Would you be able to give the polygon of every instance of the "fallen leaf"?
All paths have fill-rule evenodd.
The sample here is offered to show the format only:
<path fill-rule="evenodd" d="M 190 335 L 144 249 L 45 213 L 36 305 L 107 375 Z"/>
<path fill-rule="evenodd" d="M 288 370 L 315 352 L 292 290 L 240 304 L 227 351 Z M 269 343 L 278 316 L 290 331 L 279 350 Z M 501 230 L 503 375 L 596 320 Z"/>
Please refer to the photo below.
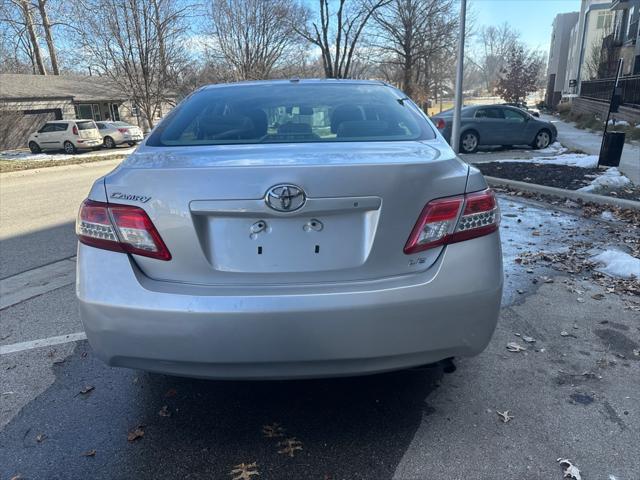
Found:
<path fill-rule="evenodd" d="M 563 469 L 563 478 L 567 478 L 575 480 L 581 480 L 581 475 L 579 469 L 573 465 L 571 461 L 567 459 L 558 458 L 557 461 Z"/>
<path fill-rule="evenodd" d="M 268 425 L 264 425 L 262 428 L 263 435 L 267 438 L 274 438 L 283 437 L 285 432 L 284 428 L 281 427 L 279 423 L 275 422 Z"/>
<path fill-rule="evenodd" d="M 518 294 L 524 294 L 525 292 L 525 291 L 521 289 L 518 289 L 516 290 Z"/>
<path fill-rule="evenodd" d="M 593 295 L 590 297 L 596 300 L 601 300 L 605 298 L 605 295 L 601 293 L 598 293 Z"/>
<path fill-rule="evenodd" d="M 633 355 L 636 356 L 640 356 L 640 349 L 634 349 L 633 351 Z"/>
<path fill-rule="evenodd" d="M 132 442 L 137 440 L 143 437 L 144 435 L 144 425 L 138 425 L 133 431 L 129 432 L 127 438 L 129 442 Z"/>
<path fill-rule="evenodd" d="M 533 343 L 536 342 L 536 339 L 532 338 L 534 337 L 526 336 L 522 336 L 522 338 L 525 342 L 529 343 Z"/>
<path fill-rule="evenodd" d="M 177 390 L 173 388 L 171 388 L 165 393 L 165 397 L 173 397 L 177 394 Z"/>
<path fill-rule="evenodd" d="M 288 455 L 290 457 L 294 457 L 296 450 L 303 450 L 302 442 L 293 437 L 280 442 L 278 442 L 278 446 L 283 447 L 277 453 Z"/>
<path fill-rule="evenodd" d="M 9 480 L 22 480 L 23 478 L 21 474 L 19 474 L 14 476 Z"/>
<path fill-rule="evenodd" d="M 564 330 L 560 332 L 560 335 L 564 337 L 566 337 L 570 335 L 567 331 Z"/>
<path fill-rule="evenodd" d="M 232 480 L 250 480 L 250 477 L 256 475 L 260 475 L 257 469 L 257 464 L 258 463 L 254 462 L 249 464 L 242 463 L 234 466 L 230 473 L 231 476 L 233 477 Z"/>
<path fill-rule="evenodd" d="M 79 391 L 79 393 L 84 395 L 89 393 L 95 389 L 95 387 L 91 385 L 88 385 Z"/>
<path fill-rule="evenodd" d="M 511 420 L 515 418 L 515 417 L 509 414 L 509 410 L 502 412 L 496 410 L 496 412 L 500 418 L 503 423 L 507 423 Z"/>
<path fill-rule="evenodd" d="M 96 455 L 97 451 L 94 449 L 87 451 L 82 453 L 81 456 L 89 457 L 93 457 Z"/>
<path fill-rule="evenodd" d="M 47 437 L 47 435 L 42 433 L 40 434 L 38 434 L 35 439 L 36 439 L 37 442 L 40 443 L 46 439 Z"/>
<path fill-rule="evenodd" d="M 517 352 L 524 351 L 527 349 L 516 342 L 509 342 L 506 346 L 507 350 L 511 352 Z"/>
<path fill-rule="evenodd" d="M 169 417 L 171 416 L 171 412 L 168 410 L 168 406 L 167 405 L 163 405 L 165 406 L 162 406 L 158 413 L 159 416 L 164 417 Z"/>

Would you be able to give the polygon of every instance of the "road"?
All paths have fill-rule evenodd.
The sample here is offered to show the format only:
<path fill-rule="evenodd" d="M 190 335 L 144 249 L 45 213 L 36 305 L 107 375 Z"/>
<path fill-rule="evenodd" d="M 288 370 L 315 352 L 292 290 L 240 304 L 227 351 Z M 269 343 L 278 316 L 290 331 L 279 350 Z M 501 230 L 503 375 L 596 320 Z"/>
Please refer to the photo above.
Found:
<path fill-rule="evenodd" d="M 73 225 L 80 203 L 86 196 L 94 180 L 114 168 L 120 161 L 109 161 L 0 174 L 0 241 L 2 241 L 2 253 L 0 257 L 0 279 L 55 261 L 73 256 L 75 252 L 75 245 Z"/>
<path fill-rule="evenodd" d="M 587 273 L 560 272 L 551 267 L 588 256 L 588 251 L 637 239 L 637 228 L 618 222 L 602 222 L 509 196 L 500 196 L 506 281 L 501 317 L 494 338 L 484 354 L 454 363 L 362 378 L 295 382 L 217 382 L 185 379 L 107 367 L 97 360 L 84 339 L 41 346 L 28 342 L 82 332 L 76 309 L 73 281 L 65 262 L 72 264 L 75 247 L 72 225 L 76 210 L 92 180 L 112 168 L 114 164 L 91 164 L 18 175 L 0 175 L 2 286 L 14 285 L 14 303 L 0 311 L 0 479 L 17 477 L 24 479 L 154 479 L 159 478 L 234 479 L 234 465 L 255 463 L 253 479 L 507 479 L 562 479 L 558 458 L 570 458 L 588 479 L 639 479 L 640 401 L 637 380 L 640 376 L 640 325 L 637 312 L 628 310 L 632 297 L 610 293 Z M 515 340 L 527 350 L 511 353 L 505 346 Z M 496 413 L 507 410 L 515 418 L 504 424 Z"/>

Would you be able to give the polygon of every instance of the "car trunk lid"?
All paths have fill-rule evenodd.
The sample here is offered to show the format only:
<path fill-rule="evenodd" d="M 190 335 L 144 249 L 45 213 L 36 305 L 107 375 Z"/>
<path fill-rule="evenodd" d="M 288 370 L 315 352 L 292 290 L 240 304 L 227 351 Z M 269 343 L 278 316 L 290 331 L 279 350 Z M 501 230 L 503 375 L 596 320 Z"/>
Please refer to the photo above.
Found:
<path fill-rule="evenodd" d="M 311 144 L 242 145 L 218 147 L 143 148 L 105 179 L 109 202 L 133 204 L 145 209 L 171 252 L 172 260 L 167 262 L 136 256 L 135 261 L 143 272 L 154 279 L 199 284 L 279 284 L 358 281 L 405 274 L 426 269 L 436 261 L 442 247 L 411 255 L 404 254 L 403 247 L 424 205 L 431 199 L 464 193 L 468 167 L 452 155 L 440 156 L 442 142 L 436 140 L 433 147 L 427 142 L 379 142 L 317 145 Z M 287 211 L 279 211 L 279 194 L 286 185 L 289 197 L 299 190 L 305 194 L 304 202 Z M 269 207 L 267 193 L 273 191 L 278 190 Z"/>

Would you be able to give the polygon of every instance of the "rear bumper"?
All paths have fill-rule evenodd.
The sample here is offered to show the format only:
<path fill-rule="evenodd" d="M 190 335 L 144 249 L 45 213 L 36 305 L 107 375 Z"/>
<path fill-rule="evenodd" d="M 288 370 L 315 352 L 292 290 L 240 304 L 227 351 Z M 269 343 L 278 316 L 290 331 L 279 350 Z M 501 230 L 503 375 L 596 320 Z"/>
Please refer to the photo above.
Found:
<path fill-rule="evenodd" d="M 76 140 L 76 141 L 75 145 L 77 149 L 88 149 L 93 148 L 99 146 L 101 146 L 103 142 L 101 140 L 95 139 L 84 139 L 80 140 Z"/>
<path fill-rule="evenodd" d="M 498 233 L 448 246 L 436 263 L 426 272 L 399 278 L 339 286 L 305 286 L 249 288 L 205 287 L 154 281 L 144 276 L 126 255 L 79 245 L 77 287 L 81 317 L 90 343 L 96 354 L 108 364 L 178 375 L 211 378 L 302 378 L 367 374 L 421 365 L 454 356 L 470 356 L 480 353 L 490 341 L 498 317 L 502 287 L 502 262 Z"/>

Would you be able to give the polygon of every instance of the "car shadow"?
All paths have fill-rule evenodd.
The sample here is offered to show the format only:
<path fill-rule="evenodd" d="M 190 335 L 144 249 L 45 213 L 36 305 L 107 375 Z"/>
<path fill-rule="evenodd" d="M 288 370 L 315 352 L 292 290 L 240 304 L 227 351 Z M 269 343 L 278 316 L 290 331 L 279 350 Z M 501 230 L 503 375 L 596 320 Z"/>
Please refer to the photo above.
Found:
<path fill-rule="evenodd" d="M 2 478 L 20 473 L 23 478 L 132 478 L 141 479 L 172 478 L 233 478 L 230 474 L 235 465 L 255 463 L 261 478 L 296 479 L 316 478 L 323 479 L 390 478 L 425 416 L 437 413 L 425 400 L 439 385 L 446 370 L 452 368 L 440 364 L 413 370 L 362 377 L 323 380 L 243 382 L 195 380 L 107 367 L 94 357 L 87 342 L 80 342 L 72 355 L 60 364 L 52 366 L 56 379 L 48 389 L 25 407 L 0 434 L 5 460 L 0 468 Z M 139 438 L 129 441 L 126 436 L 137 429 Z M 35 436 L 43 431 L 47 436 L 40 444 Z M 95 387 L 89 393 L 79 393 L 88 386 Z M 96 455 L 82 456 L 93 449 Z"/>

